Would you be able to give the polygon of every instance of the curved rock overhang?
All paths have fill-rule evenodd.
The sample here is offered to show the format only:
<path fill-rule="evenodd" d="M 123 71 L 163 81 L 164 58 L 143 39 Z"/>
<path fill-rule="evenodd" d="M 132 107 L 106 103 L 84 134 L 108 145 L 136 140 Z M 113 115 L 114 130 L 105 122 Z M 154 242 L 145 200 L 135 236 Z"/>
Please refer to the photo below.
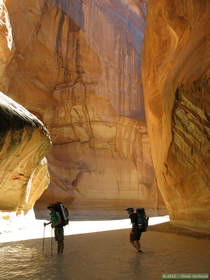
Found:
<path fill-rule="evenodd" d="M 0 176 L 0 189 L 1 193 L 0 200 L 0 211 L 15 211 L 18 213 L 29 210 L 34 204 L 48 186 L 49 180 L 47 165 L 46 160 L 44 158 L 51 145 L 50 137 L 46 129 L 40 121 L 33 115 L 20 105 L 0 92 Z"/>

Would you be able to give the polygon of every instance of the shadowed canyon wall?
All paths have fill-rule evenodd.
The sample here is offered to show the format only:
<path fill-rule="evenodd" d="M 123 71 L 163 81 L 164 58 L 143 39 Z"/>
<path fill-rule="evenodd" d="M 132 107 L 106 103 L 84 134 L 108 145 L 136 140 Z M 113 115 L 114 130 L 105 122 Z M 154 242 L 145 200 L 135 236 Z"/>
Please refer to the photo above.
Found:
<path fill-rule="evenodd" d="M 2 28 L 0 32 L 3 38 L 0 55 L 0 61 L 4 60 L 1 64 L 1 88 L 7 94 L 22 104 L 44 122 L 52 135 L 53 147 L 48 156 L 49 167 L 51 182 L 49 187 L 37 204 L 38 209 L 44 207 L 50 202 L 61 200 L 75 209 L 83 210 L 100 209 L 120 209 L 129 205 L 145 207 L 155 209 L 164 207 L 162 199 L 156 185 L 149 143 L 144 114 L 144 102 L 140 77 L 141 65 L 140 53 L 145 25 L 146 1 L 122 0 L 118 1 L 80 0 L 76 1 L 58 0 L 43 1 L 45 0 L 15 1 L 4 0 L 1 5 L 2 19 Z"/>
<path fill-rule="evenodd" d="M 210 120 L 209 53 L 209 23 L 210 1 L 206 0 L 201 1 L 197 0 L 187 1 L 149 0 L 147 27 L 145 35 L 143 58 L 143 78 L 146 113 L 154 163 L 158 183 L 173 222 L 180 225 L 209 232 L 210 224 L 210 180 L 209 176 L 210 164 L 209 156 L 210 146 L 209 140 L 210 136 Z"/>
<path fill-rule="evenodd" d="M 0 200 L 0 211 L 15 211 L 18 213 L 31 209 L 36 201 L 42 194 L 44 190 L 48 187 L 49 179 L 46 159 L 44 158 L 51 145 L 49 136 L 47 131 L 39 120 L 35 116 L 31 114 L 21 106 L 0 92 L 0 167 L 0 189 L 1 193 Z"/>

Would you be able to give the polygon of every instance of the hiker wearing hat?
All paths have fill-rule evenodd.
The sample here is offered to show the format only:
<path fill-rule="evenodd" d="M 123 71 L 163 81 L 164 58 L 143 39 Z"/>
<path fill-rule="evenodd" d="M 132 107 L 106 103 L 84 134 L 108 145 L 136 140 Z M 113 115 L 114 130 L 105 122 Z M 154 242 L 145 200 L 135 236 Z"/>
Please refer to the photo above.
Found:
<path fill-rule="evenodd" d="M 142 231 L 139 228 L 137 222 L 137 214 L 135 213 L 133 208 L 127 208 L 126 211 L 128 212 L 130 220 L 131 220 L 132 228 L 130 234 L 130 242 L 135 249 L 139 252 L 144 252 L 141 249 L 140 243 L 140 239 Z"/>
<path fill-rule="evenodd" d="M 58 243 L 57 252 L 58 254 L 62 254 L 64 249 L 64 232 L 63 228 L 62 219 L 60 214 L 58 210 L 57 212 L 56 209 L 55 205 L 51 205 L 47 207 L 50 211 L 50 222 L 46 223 L 44 223 L 44 226 L 51 224 L 51 227 L 54 228 L 55 232 L 55 239 Z"/>

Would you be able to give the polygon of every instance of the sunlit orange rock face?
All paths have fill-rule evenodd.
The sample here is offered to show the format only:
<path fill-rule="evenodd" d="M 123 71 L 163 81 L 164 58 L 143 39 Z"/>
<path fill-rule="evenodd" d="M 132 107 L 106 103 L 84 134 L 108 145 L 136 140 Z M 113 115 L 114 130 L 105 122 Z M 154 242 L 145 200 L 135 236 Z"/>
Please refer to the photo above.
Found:
<path fill-rule="evenodd" d="M 209 139 L 210 129 L 209 116 L 210 112 L 209 79 L 209 9 L 210 2 L 206 0 L 202 1 L 195 0 L 189 1 L 153 0 L 149 1 L 147 26 L 144 45 L 143 60 L 143 80 L 146 112 L 153 157 L 157 180 L 173 222 L 185 226 L 202 231 L 210 232 L 210 165 L 209 156 L 210 144 Z"/>
<path fill-rule="evenodd" d="M 49 184 L 49 178 L 47 164 L 45 157 L 51 145 L 49 135 L 46 129 L 40 121 L 21 106 L 0 92 L 0 174 L 0 189 L 1 193 L 0 200 L 0 211 L 15 211 L 18 213 L 24 212 L 32 208 L 37 199 L 39 199 L 42 194 Z"/>
<path fill-rule="evenodd" d="M 73 209 L 80 211 L 97 210 L 115 210 L 130 206 L 144 206 L 153 210 L 164 206 L 160 194 L 157 189 L 150 152 L 150 148 L 144 115 L 144 103 L 140 76 L 141 64 L 140 54 L 145 22 L 145 1 L 125 0 L 120 1 L 100 0 L 83 1 L 51 0 L 11 1 L 5 0 L 4 8 L 9 20 L 8 29 L 12 26 L 12 47 L 6 68 L 2 70 L 4 81 L 2 85 L 8 95 L 17 100 L 42 120 L 48 128 L 53 140 L 53 147 L 48 156 L 51 183 L 49 188 L 38 202 L 36 207 L 41 208 L 54 201 L 62 200 Z"/>

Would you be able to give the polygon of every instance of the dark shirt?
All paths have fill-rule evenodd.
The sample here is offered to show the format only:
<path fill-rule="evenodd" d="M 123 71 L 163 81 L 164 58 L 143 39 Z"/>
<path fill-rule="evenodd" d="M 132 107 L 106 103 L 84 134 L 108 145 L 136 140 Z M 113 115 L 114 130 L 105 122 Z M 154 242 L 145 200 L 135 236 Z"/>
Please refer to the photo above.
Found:
<path fill-rule="evenodd" d="M 137 217 L 136 213 L 133 213 L 129 215 L 130 220 L 131 220 L 133 230 L 134 228 L 135 230 L 138 226 L 137 225 Z"/>

